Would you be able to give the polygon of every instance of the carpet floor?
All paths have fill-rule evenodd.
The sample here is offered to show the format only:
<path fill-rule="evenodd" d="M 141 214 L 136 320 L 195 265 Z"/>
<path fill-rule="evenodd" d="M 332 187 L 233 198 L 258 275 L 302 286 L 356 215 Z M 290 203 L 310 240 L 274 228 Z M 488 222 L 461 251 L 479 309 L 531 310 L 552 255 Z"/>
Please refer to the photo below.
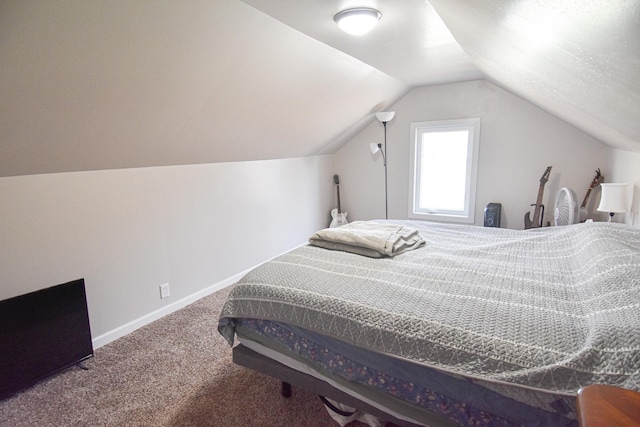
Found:
<path fill-rule="evenodd" d="M 0 427 L 43 426 L 338 426 L 327 413 L 318 397 L 306 391 L 295 389 L 290 400 L 280 396 L 280 381 L 232 364 L 230 347 L 217 331 L 217 319 L 230 288 L 226 288 L 141 328 L 130 334 L 96 350 L 95 357 L 86 361 L 87 371 L 74 366 L 24 391 L 0 402 Z M 349 427 L 364 426 L 355 421 Z"/>

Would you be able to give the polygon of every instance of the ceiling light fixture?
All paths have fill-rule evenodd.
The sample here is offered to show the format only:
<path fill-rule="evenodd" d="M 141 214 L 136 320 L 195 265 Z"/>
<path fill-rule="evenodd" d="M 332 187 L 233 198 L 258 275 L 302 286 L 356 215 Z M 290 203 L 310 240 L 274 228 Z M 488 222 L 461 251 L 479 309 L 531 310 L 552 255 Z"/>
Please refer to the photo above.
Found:
<path fill-rule="evenodd" d="M 352 35 L 361 35 L 366 33 L 373 29 L 381 17 L 381 13 L 376 9 L 364 7 L 345 9 L 334 16 L 334 20 L 342 30 Z"/>

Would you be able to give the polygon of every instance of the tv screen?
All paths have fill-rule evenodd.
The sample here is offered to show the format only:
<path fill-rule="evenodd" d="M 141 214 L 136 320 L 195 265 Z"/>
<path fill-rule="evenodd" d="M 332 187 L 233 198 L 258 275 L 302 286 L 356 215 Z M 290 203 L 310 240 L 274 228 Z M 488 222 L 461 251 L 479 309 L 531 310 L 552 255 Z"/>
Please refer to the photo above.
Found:
<path fill-rule="evenodd" d="M 39 381 L 61 370 L 92 356 L 93 351 L 86 298 L 84 279 L 79 279 L 74 281 L 0 301 L 0 400 L 10 396 L 35 384 Z"/>

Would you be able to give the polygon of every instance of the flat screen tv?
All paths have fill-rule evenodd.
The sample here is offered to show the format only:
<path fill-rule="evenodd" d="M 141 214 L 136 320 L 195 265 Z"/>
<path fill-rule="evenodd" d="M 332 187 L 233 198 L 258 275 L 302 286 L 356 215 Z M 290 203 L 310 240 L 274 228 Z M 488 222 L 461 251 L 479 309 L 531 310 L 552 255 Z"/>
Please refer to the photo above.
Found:
<path fill-rule="evenodd" d="M 4 399 L 35 384 L 42 379 L 93 356 L 93 351 L 86 298 L 84 279 L 79 279 L 74 281 L 0 301 L 0 399 Z"/>

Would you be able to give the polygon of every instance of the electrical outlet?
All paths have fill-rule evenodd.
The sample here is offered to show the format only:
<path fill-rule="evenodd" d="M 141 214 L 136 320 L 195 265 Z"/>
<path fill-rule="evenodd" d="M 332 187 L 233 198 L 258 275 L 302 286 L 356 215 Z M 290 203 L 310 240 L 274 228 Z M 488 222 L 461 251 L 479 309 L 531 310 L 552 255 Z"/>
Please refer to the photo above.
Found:
<path fill-rule="evenodd" d="M 169 283 L 165 283 L 160 285 L 160 295 L 161 299 L 164 299 L 170 296 L 170 294 Z"/>

